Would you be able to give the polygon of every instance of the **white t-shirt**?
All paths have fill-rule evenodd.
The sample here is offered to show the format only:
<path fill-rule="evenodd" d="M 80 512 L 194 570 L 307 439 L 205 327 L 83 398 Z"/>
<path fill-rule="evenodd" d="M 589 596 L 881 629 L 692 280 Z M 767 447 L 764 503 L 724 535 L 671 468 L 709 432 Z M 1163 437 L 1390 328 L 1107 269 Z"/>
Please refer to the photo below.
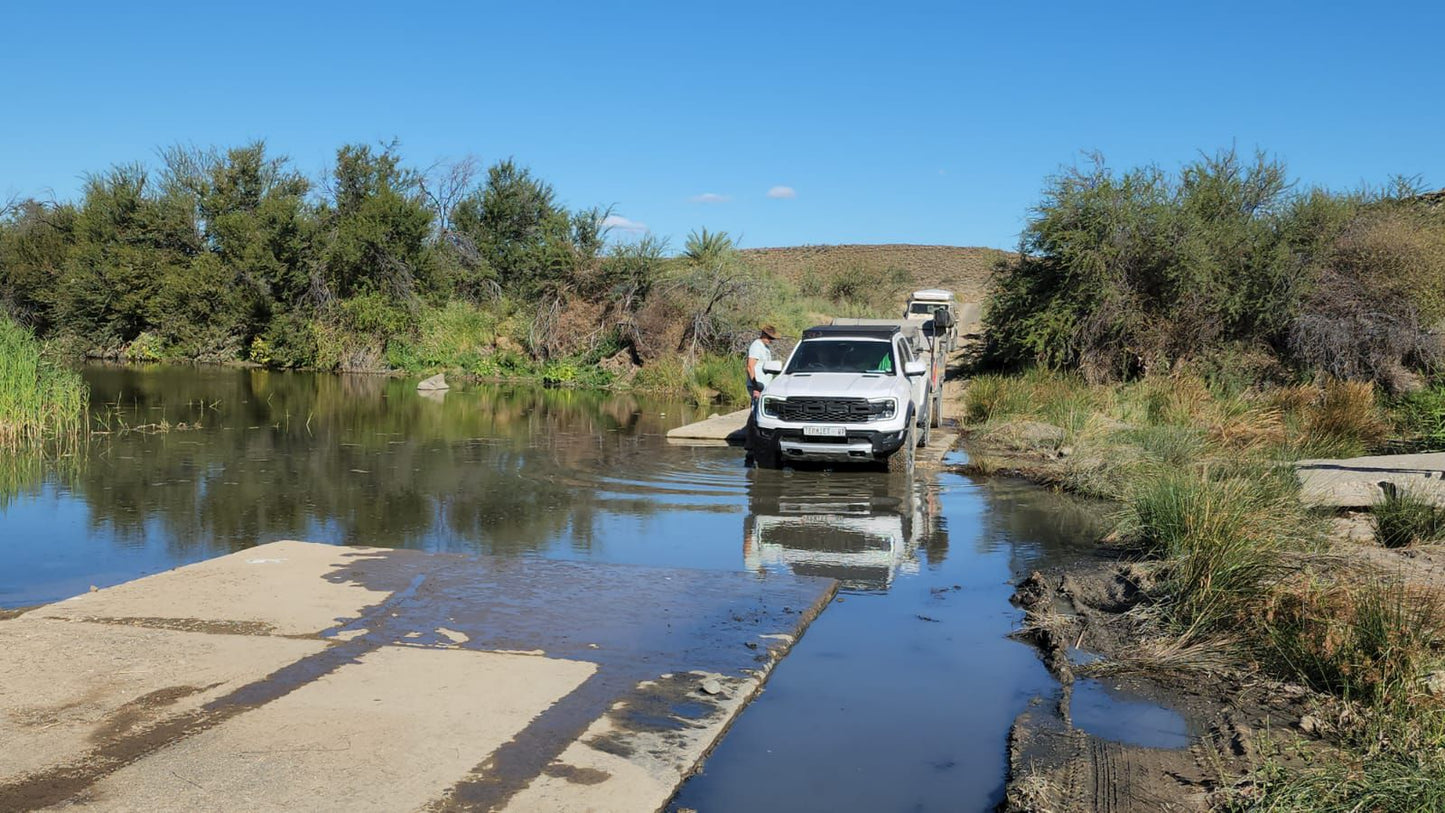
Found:
<path fill-rule="evenodd" d="M 747 359 L 757 359 L 754 378 L 761 385 L 765 385 L 772 380 L 772 375 L 764 372 L 763 366 L 773 359 L 768 344 L 760 338 L 753 340 L 748 350 Z"/>

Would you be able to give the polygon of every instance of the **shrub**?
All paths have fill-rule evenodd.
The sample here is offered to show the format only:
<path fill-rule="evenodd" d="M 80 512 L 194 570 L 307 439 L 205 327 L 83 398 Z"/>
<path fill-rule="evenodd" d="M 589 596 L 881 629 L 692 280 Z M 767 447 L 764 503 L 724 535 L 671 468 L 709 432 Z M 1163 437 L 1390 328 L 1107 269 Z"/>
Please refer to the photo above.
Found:
<path fill-rule="evenodd" d="M 1090 381 L 1125 380 L 1188 366 L 1227 371 L 1219 361 L 1243 351 L 1258 374 L 1276 378 L 1284 369 L 1378 383 L 1395 392 L 1440 361 L 1441 347 L 1429 331 L 1445 314 L 1445 215 L 1401 197 L 1370 193 L 1290 192 L 1283 164 L 1260 155 L 1249 161 L 1228 150 L 1192 162 L 1173 175 L 1151 166 L 1115 174 L 1097 158 L 1092 166 L 1068 169 L 1052 179 L 1024 232 L 1018 257 L 999 266 L 985 307 L 986 363 L 1006 369 L 1037 365 L 1079 371 Z"/>
<path fill-rule="evenodd" d="M 701 358 L 692 370 L 692 378 L 696 385 L 718 393 L 719 397 L 724 403 L 739 404 L 747 404 L 750 399 L 746 383 L 746 376 L 742 361 L 738 357 L 710 354 Z"/>
<path fill-rule="evenodd" d="M 1330 454 L 1336 456 L 1353 456 L 1363 454 L 1379 446 L 1385 438 L 1389 427 L 1385 421 L 1372 383 L 1344 381 L 1329 379 L 1318 389 L 1316 397 L 1300 409 L 1303 435 L 1300 444 L 1303 450 L 1316 454 Z"/>
<path fill-rule="evenodd" d="M 994 375 L 979 375 L 970 381 L 964 395 L 964 412 L 967 421 L 978 423 L 993 420 L 1022 412 L 1029 407 L 1026 390 L 1010 377 Z"/>
<path fill-rule="evenodd" d="M 261 337 L 257 337 L 262 351 L 253 361 L 285 368 L 310 367 L 317 364 L 319 351 L 317 332 L 312 323 L 296 313 L 286 313 L 272 317 Z"/>
<path fill-rule="evenodd" d="M 492 352 L 498 319 L 496 311 L 461 301 L 451 301 L 440 307 L 423 307 L 418 314 L 415 339 L 405 336 L 391 340 L 387 347 L 387 359 L 393 366 L 413 371 L 440 369 L 467 369 Z"/>
<path fill-rule="evenodd" d="M 1269 584 L 1281 573 L 1281 554 L 1286 550 L 1303 547 L 1313 539 L 1315 524 L 1309 521 L 1294 494 L 1292 474 L 1257 468 L 1222 472 L 1217 475 L 1172 466 L 1140 471 L 1127 489 L 1119 533 L 1126 544 L 1145 556 L 1159 561 L 1159 584 L 1155 596 L 1185 639 L 1199 633 L 1226 631 L 1247 619 Z"/>
<path fill-rule="evenodd" d="M 1386 490 L 1384 498 L 1373 507 L 1371 518 L 1376 540 L 1386 548 L 1396 548 L 1408 546 L 1412 544 L 1445 540 L 1445 512 L 1426 497 L 1409 491 L 1392 487 Z"/>
<path fill-rule="evenodd" d="M 1437 385 L 1401 396 L 1393 403 L 1391 412 L 1397 434 L 1409 444 L 1432 449 L 1445 448 L 1445 387 Z"/>
<path fill-rule="evenodd" d="M 142 332 L 125 349 L 125 357 L 131 361 L 150 362 L 159 361 L 166 356 L 166 347 L 164 339 L 157 333 L 149 332 Z"/>
<path fill-rule="evenodd" d="M 1408 702 L 1420 694 L 1419 679 L 1435 658 L 1435 647 L 1445 629 L 1445 609 L 1437 595 L 1380 577 L 1346 578 L 1327 583 L 1305 578 L 1272 593 L 1262 616 L 1268 647 L 1264 654 L 1285 674 L 1292 674 L 1318 690 L 1379 705 Z"/>

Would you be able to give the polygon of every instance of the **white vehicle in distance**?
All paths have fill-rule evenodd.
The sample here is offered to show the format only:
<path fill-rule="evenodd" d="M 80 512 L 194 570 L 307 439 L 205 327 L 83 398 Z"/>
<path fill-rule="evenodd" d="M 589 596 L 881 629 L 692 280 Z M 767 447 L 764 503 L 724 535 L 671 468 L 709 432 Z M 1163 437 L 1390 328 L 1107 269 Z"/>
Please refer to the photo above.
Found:
<path fill-rule="evenodd" d="M 921 336 L 921 330 L 908 330 L 904 324 L 828 325 L 806 329 L 786 363 L 768 362 L 763 369 L 775 376 L 761 393 L 749 439 L 750 452 L 760 467 L 775 467 L 790 461 L 885 463 L 889 472 L 912 472 L 916 446 L 926 445 L 929 435 L 932 380 L 929 362 L 919 358 L 909 334 Z"/>
<path fill-rule="evenodd" d="M 949 319 L 936 321 L 937 337 L 940 351 L 946 353 L 957 349 L 957 306 L 952 292 L 944 289 L 925 289 L 913 292 L 905 309 L 904 319 L 911 322 L 926 323 L 933 321 L 936 314 L 940 311 L 947 311 L 950 315 Z M 947 321 L 947 327 L 942 325 Z"/>

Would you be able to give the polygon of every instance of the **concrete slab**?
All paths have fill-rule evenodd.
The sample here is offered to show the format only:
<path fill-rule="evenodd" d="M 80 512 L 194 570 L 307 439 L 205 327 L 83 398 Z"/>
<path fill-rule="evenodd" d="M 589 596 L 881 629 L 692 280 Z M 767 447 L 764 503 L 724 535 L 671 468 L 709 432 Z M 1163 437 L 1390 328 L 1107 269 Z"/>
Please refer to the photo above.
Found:
<path fill-rule="evenodd" d="M 1362 508 L 1371 506 L 1383 499 L 1384 489 L 1380 483 L 1388 483 L 1399 490 L 1416 494 L 1445 507 L 1445 457 L 1445 453 L 1369 456 L 1345 459 L 1315 459 L 1298 461 L 1295 465 L 1301 485 L 1301 498 L 1306 504 L 1327 507 Z"/>
<path fill-rule="evenodd" d="M 29 615 L 53 619 L 80 620 L 103 619 L 111 623 L 206 632 L 290 635 L 316 635 L 358 615 L 366 608 L 376 605 L 408 585 L 415 572 L 399 572 L 395 566 L 387 568 L 393 577 L 378 584 L 374 577 L 363 581 L 348 578 L 347 563 L 371 560 L 371 550 L 292 541 L 281 541 L 85 594 L 32 611 Z"/>
<path fill-rule="evenodd" d="M 831 598 L 834 582 L 781 574 L 721 573 L 423 553 L 285 542 L 267 545 L 52 605 L 0 623 L 0 734 L 6 747 L 0 765 L 0 810 L 28 810 L 57 805 L 105 810 L 340 810 L 659 809 L 705 755 L 793 641 Z"/>
<path fill-rule="evenodd" d="M 160 729 L 173 722 L 192 718 L 207 704 L 292 663 L 327 648 L 325 641 L 178 632 L 117 625 L 82 625 L 32 616 L 0 623 L 0 759 L 0 783 L 54 766 L 79 765 L 99 760 L 95 745 L 132 730 Z"/>
<path fill-rule="evenodd" d="M 226 809 L 257 811 L 333 810 L 418 810 L 440 796 L 482 756 L 509 742 L 535 718 L 594 674 L 594 664 L 524 656 L 383 646 L 285 696 L 164 749 L 113 774 L 77 798 L 96 811 L 188 811 Z"/>
<path fill-rule="evenodd" d="M 672 429 L 667 432 L 666 437 L 669 442 L 685 445 L 741 445 L 745 439 L 744 432 L 749 410 L 745 409 L 722 415 L 714 415 L 704 420 Z"/>

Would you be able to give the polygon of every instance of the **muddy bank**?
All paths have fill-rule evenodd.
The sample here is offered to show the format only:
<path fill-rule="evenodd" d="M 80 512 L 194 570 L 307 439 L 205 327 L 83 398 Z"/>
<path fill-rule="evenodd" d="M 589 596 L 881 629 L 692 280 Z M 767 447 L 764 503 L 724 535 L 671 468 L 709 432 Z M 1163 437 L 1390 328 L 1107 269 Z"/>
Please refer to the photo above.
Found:
<path fill-rule="evenodd" d="M 1283 768 L 1305 758 L 1314 746 L 1295 747 L 1302 719 L 1308 728 L 1312 696 L 1307 690 L 1235 669 L 1204 652 L 1173 649 L 1129 611 L 1138 606 L 1140 591 L 1130 565 L 1111 561 L 1080 562 L 1049 573 L 1035 571 L 1018 585 L 1013 601 L 1025 611 L 1025 623 L 1015 636 L 1032 644 L 1062 687 L 1054 698 L 1040 698 L 1013 722 L 1008 745 L 1009 772 L 1004 811 L 1077 810 L 1121 811 L 1209 810 L 1239 791 L 1237 781 L 1269 760 Z"/>
<path fill-rule="evenodd" d="M 1143 577 L 1124 552 L 1096 539 L 1092 549 L 1070 561 L 1054 563 L 1019 578 L 1012 600 L 1026 615 L 1014 637 L 1030 644 L 1061 687 L 1053 697 L 1039 697 L 1014 722 L 1009 734 L 1005 811 L 1108 811 L 1207 810 L 1217 806 L 1241 777 L 1286 752 L 1309 708 L 1310 692 L 1239 671 L 1215 652 L 1179 650 L 1152 628 L 1143 609 Z M 1073 450 L 1054 435 L 1055 427 L 1024 422 L 1006 432 L 982 436 L 965 432 L 960 444 L 970 459 L 954 468 L 970 476 L 1017 479 L 1066 491 Z"/>

